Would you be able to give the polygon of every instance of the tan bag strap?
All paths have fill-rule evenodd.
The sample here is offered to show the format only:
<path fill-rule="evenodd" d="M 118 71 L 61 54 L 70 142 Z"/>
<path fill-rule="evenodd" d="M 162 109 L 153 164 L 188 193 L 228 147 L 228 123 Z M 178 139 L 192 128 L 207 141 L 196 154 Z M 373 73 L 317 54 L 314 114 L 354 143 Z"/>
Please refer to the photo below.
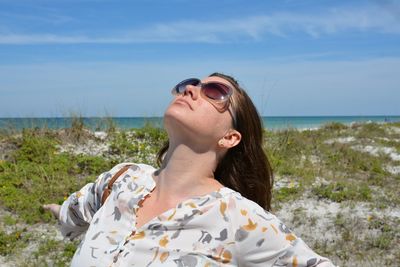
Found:
<path fill-rule="evenodd" d="M 131 165 L 130 163 L 130 165 L 126 165 L 117 172 L 112 178 L 109 182 L 107 187 L 103 192 L 101 200 L 101 204 L 102 206 L 110 194 L 114 183 L 120 175 L 127 171 Z"/>

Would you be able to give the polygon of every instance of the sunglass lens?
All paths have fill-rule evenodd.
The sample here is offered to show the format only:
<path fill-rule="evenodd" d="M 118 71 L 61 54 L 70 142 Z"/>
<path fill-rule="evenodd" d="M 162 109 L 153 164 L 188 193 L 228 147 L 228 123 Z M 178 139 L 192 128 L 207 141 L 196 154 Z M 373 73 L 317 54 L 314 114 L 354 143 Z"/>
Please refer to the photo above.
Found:
<path fill-rule="evenodd" d="M 229 87 L 222 84 L 214 83 L 203 84 L 203 91 L 205 95 L 211 99 L 216 100 L 226 100 L 230 95 L 230 89 Z"/>
<path fill-rule="evenodd" d="M 195 78 L 191 78 L 183 81 L 176 85 L 174 89 L 175 89 L 175 92 L 179 94 L 183 93 L 186 89 L 186 86 L 190 85 L 197 86 L 200 82 L 200 80 Z"/>

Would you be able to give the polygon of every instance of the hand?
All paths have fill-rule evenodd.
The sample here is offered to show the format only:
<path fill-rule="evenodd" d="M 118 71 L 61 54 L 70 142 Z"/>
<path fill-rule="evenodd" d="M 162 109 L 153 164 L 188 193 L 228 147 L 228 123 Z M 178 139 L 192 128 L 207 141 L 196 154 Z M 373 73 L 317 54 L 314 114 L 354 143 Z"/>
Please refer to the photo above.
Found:
<path fill-rule="evenodd" d="M 44 209 L 50 211 L 58 220 L 59 218 L 59 217 L 61 206 L 57 204 L 46 204 L 42 206 L 43 208 Z"/>

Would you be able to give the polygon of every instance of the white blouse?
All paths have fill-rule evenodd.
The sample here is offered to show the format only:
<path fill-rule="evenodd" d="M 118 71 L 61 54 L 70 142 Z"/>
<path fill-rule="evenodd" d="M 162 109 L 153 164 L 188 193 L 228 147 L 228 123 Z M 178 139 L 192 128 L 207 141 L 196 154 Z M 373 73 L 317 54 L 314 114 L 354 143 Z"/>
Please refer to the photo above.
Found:
<path fill-rule="evenodd" d="M 301 239 L 297 237 L 277 218 L 257 204 L 232 189 L 225 187 L 206 195 L 193 197 L 182 202 L 154 218 L 138 229 L 136 227 L 136 214 L 139 202 L 155 188 L 156 184 L 152 176 L 156 168 L 143 164 L 134 164 L 115 181 L 111 193 L 105 203 L 101 206 L 101 196 L 112 176 L 125 165 L 134 163 L 122 163 L 113 167 L 110 171 L 102 173 L 94 183 L 90 183 L 71 195 L 62 205 L 60 215 L 61 231 L 65 237 L 73 238 L 83 233 L 86 233 L 72 260 L 71 266 L 181 266 L 203 266 L 294 266 L 315 266 L 326 267 L 334 266 L 328 259 L 320 256 L 310 249 Z"/>

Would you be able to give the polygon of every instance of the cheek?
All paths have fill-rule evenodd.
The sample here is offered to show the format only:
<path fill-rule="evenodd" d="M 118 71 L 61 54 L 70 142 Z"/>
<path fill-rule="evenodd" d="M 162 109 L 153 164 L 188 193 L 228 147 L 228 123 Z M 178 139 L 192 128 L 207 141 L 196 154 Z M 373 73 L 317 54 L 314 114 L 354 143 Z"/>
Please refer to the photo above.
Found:
<path fill-rule="evenodd" d="M 212 109 L 210 109 L 203 113 L 203 117 L 201 120 L 203 125 L 209 129 L 210 131 L 215 132 L 215 135 L 218 136 L 225 134 L 226 131 L 229 130 L 231 123 L 232 123 L 230 117 L 229 113 L 226 112 L 222 113 L 218 112 L 213 106 Z"/>

